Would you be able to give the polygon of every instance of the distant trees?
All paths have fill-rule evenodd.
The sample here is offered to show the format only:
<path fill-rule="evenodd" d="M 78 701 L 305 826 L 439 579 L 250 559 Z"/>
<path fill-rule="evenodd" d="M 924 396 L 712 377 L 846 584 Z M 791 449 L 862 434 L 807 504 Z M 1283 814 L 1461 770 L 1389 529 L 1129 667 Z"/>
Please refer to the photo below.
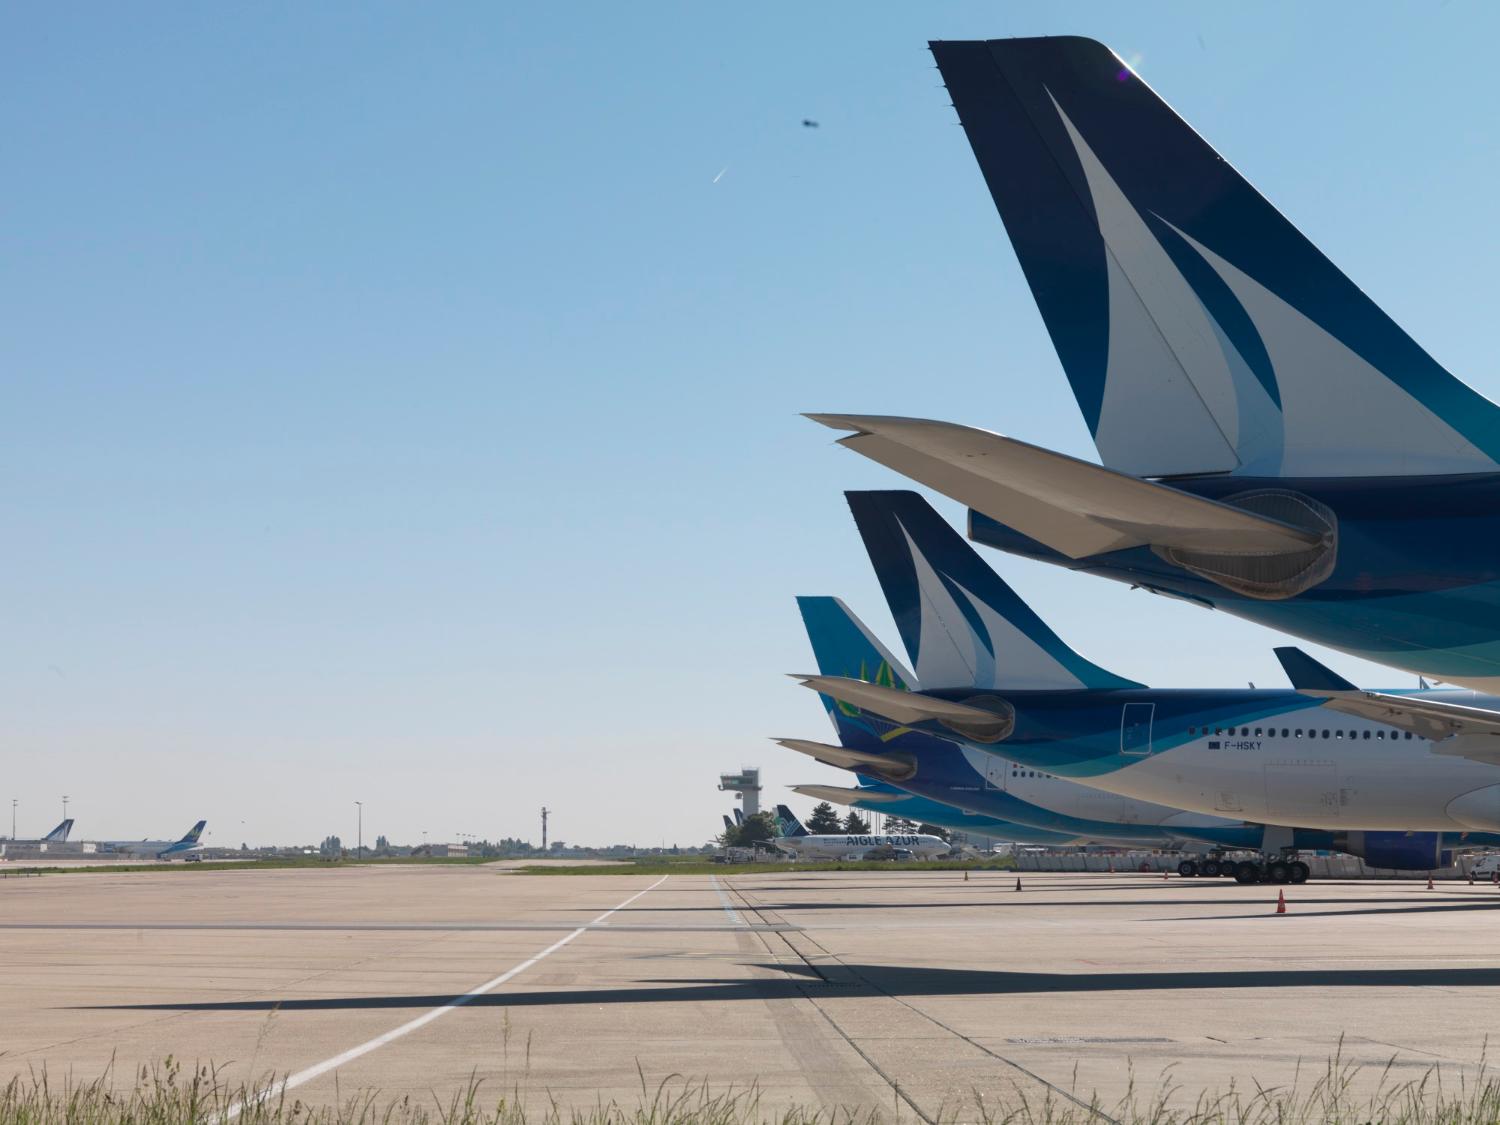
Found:
<path fill-rule="evenodd" d="M 843 822 L 842 831 L 848 834 L 867 834 L 871 831 L 869 821 L 861 817 L 856 809 L 851 807 Z"/>
<path fill-rule="evenodd" d="M 887 816 L 885 830 L 886 834 L 913 834 L 919 831 L 917 824 L 911 819 L 898 816 Z"/>
<path fill-rule="evenodd" d="M 753 847 L 764 844 L 774 838 L 776 834 L 774 818 L 770 812 L 760 812 L 727 829 L 719 838 L 722 845 L 726 847 Z"/>
<path fill-rule="evenodd" d="M 921 823 L 918 828 L 917 831 L 923 834 L 927 834 L 936 836 L 945 841 L 950 840 L 950 833 L 948 829 L 935 825 L 927 823 Z"/>
<path fill-rule="evenodd" d="M 833 806 L 828 801 L 817 803 L 805 824 L 808 831 L 813 834 L 837 834 L 841 829 L 840 820 Z"/>
<path fill-rule="evenodd" d="M 324 856 L 329 856 L 336 857 L 342 854 L 342 844 L 340 838 L 335 835 L 330 835 L 323 840 L 319 847 L 319 853 Z"/>
<path fill-rule="evenodd" d="M 388 855 L 390 851 L 390 845 L 388 839 L 383 835 L 378 835 L 375 844 L 375 851 L 377 855 Z"/>

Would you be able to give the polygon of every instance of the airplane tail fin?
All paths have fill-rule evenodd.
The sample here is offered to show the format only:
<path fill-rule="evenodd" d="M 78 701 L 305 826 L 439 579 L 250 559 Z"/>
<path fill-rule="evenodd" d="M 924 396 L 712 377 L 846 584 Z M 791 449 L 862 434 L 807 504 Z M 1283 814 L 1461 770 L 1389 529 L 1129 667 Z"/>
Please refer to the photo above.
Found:
<path fill-rule="evenodd" d="M 917 690 L 917 681 L 838 597 L 800 596 L 796 599 L 820 674 L 827 676 L 849 677 L 900 691 Z M 843 746 L 878 752 L 886 750 L 893 739 L 907 737 L 924 740 L 928 737 L 865 714 L 859 707 L 819 693 Z"/>
<path fill-rule="evenodd" d="M 726 831 L 732 832 L 736 826 L 735 823 L 728 814 L 723 814 L 722 818 Z"/>
<path fill-rule="evenodd" d="M 181 839 L 178 843 L 197 843 L 199 840 L 206 825 L 206 820 L 199 820 Z"/>
<path fill-rule="evenodd" d="M 67 841 L 74 824 L 74 818 L 68 818 L 64 820 L 43 838 L 45 842 L 52 842 L 61 843 Z"/>
<path fill-rule="evenodd" d="M 1382 311 L 1105 45 L 1079 36 L 931 43 L 932 51 L 1105 466 L 1143 477 L 1229 472 L 1247 476 L 1357 476 L 1493 471 L 1500 460 L 1500 409 L 1443 368 Z"/>
<path fill-rule="evenodd" d="M 918 494 L 906 491 L 864 491 L 845 494 L 907 650 L 922 684 L 929 688 L 968 687 L 993 690 L 1112 689 L 1143 686 L 1092 664 L 1067 646 L 978 555 L 972 547 Z"/>
<path fill-rule="evenodd" d="M 737 807 L 732 810 L 736 825 L 743 825 L 745 821 L 743 811 Z"/>
<path fill-rule="evenodd" d="M 798 837 L 810 835 L 808 831 L 787 805 L 783 804 L 776 805 L 777 823 L 780 833 L 784 837 Z"/>
<path fill-rule="evenodd" d="M 1357 686 L 1342 677 L 1295 646 L 1286 646 L 1273 649 L 1294 688 L 1298 690 L 1329 691 L 1357 691 Z"/>

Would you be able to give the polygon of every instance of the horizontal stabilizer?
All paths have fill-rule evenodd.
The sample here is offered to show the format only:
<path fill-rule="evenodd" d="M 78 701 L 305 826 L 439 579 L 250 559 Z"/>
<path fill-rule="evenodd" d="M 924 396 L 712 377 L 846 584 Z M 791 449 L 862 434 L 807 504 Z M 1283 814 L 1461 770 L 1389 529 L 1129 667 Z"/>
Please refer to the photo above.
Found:
<path fill-rule="evenodd" d="M 911 755 L 898 753 L 884 755 L 871 753 L 800 739 L 776 739 L 777 744 L 833 766 L 877 775 L 888 780 L 898 781 L 912 777 L 916 772 L 916 761 Z"/>
<path fill-rule="evenodd" d="M 944 422 L 889 416 L 809 414 L 809 418 L 835 429 L 854 431 L 838 443 L 975 509 L 1074 559 L 1143 545 L 1223 555 L 1265 556 L 1307 551 L 1324 545 L 1325 534 L 1083 461 L 984 430 Z"/>
<path fill-rule="evenodd" d="M 1388 725 L 1436 743 L 1452 739 L 1451 745 L 1434 745 L 1433 752 L 1491 762 L 1500 754 L 1500 711 L 1412 696 L 1371 691 L 1298 688 L 1303 694 L 1325 699 L 1324 708 Z"/>
<path fill-rule="evenodd" d="M 802 684 L 841 703 L 868 711 L 901 725 L 933 720 L 966 737 L 988 742 L 1004 739 L 1014 727 L 1014 714 L 1003 701 L 994 700 L 1005 709 L 996 711 L 875 684 L 847 677 L 814 675 L 796 675 Z"/>
<path fill-rule="evenodd" d="M 1284 669 L 1293 687 L 1299 690 L 1324 691 L 1357 691 L 1357 686 L 1343 678 L 1295 646 L 1275 647 L 1274 652 Z"/>
<path fill-rule="evenodd" d="M 904 799 L 908 795 L 878 790 L 809 784 L 789 786 L 793 791 L 814 799 L 847 806 L 857 802 L 882 804 L 898 802 Z"/>

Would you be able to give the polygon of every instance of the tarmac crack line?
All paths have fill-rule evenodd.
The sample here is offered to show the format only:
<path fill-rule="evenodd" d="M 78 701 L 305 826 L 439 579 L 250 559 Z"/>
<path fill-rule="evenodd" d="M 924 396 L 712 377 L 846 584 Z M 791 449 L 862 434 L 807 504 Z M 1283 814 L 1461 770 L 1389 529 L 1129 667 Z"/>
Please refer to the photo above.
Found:
<path fill-rule="evenodd" d="M 808 989 L 804 980 L 791 973 L 796 988 L 833 1030 L 893 1092 L 901 1101 L 905 1102 L 916 1116 L 927 1125 L 937 1125 L 936 1120 L 927 1114 L 901 1084 L 876 1062 L 855 1039 L 846 1032 Z M 782 930 L 756 929 L 767 951 L 780 964 L 780 960 L 766 934 L 774 931 L 794 957 L 801 962 L 824 984 L 830 983 L 824 973 L 801 953 L 789 940 Z M 736 895 L 747 912 L 765 922 L 765 915 L 745 894 L 726 879 L 725 884 L 730 892 Z"/>
<path fill-rule="evenodd" d="M 970 1036 L 947 1024 L 903 998 L 878 985 L 833 954 L 803 930 L 799 932 L 800 939 L 809 943 L 819 951 L 825 963 L 833 963 L 865 987 L 901 1005 L 916 1015 L 988 1056 L 1010 1067 L 1067 1100 L 1108 1125 L 1122 1125 L 1119 1121 L 1105 1113 L 1095 1104 L 1087 1102 L 1012 1059 L 1002 1055 Z M 817 1002 L 815 997 L 807 996 L 835 1029 L 849 1042 L 913 1109 L 929 1125 L 934 1123 L 900 1087 L 898 1083 L 885 1074 Z M 765 921 L 768 913 L 749 898 L 743 890 L 731 884 L 731 889 L 738 895 L 746 911 Z M 776 931 L 784 943 L 822 980 L 827 981 L 827 976 L 793 944 L 785 932 Z M 769 917 L 777 917 L 772 911 Z"/>
<path fill-rule="evenodd" d="M 401 1025 L 332 1057 L 291 1075 L 251 1098 L 239 1101 L 228 1107 L 216 1122 L 233 1121 L 248 1106 L 261 1104 L 273 1097 L 279 1096 L 403 1037 L 505 984 L 553 953 L 557 951 L 667 881 L 670 875 L 665 875 L 653 883 L 509 970 Z"/>

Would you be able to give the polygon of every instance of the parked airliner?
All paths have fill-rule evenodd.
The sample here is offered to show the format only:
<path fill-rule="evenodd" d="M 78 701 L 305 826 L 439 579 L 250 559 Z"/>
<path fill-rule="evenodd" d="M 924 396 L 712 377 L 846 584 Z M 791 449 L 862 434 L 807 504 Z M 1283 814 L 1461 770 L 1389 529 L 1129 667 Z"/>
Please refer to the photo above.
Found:
<path fill-rule="evenodd" d="M 931 44 L 932 51 L 1102 460 L 1098 466 L 979 428 L 917 418 L 830 413 L 812 417 L 851 434 L 840 443 L 970 506 L 970 537 L 983 544 L 1219 609 L 1361 657 L 1490 693 L 1500 686 L 1500 409 L 1439 364 L 1368 298 L 1108 48 L 1087 38 L 1057 37 Z M 1267 751 L 1295 759 L 1301 750 L 1291 721 Z M 1029 371 L 999 373 L 993 401 L 1004 407 L 1007 379 L 1034 378 Z"/>
<path fill-rule="evenodd" d="M 883 848 L 909 852 L 914 858 L 929 859 L 947 853 L 951 848 L 947 841 L 935 835 L 916 833 L 879 834 L 859 833 L 811 834 L 785 805 L 780 805 L 777 810 L 783 834 L 772 839 L 774 846 L 799 858 L 811 859 L 850 860 L 868 858 L 882 858 L 879 853 Z"/>
<path fill-rule="evenodd" d="M 909 492 L 848 493 L 852 510 L 922 688 L 917 693 L 857 676 L 803 676 L 818 693 L 900 725 L 997 753 L 1011 761 L 1123 795 L 1204 813 L 1283 827 L 1283 834 L 1268 833 L 1264 850 L 1292 847 L 1294 826 L 1335 832 L 1339 847 L 1381 866 L 1440 866 L 1441 851 L 1457 842 L 1440 834 L 1462 834 L 1462 843 L 1491 842 L 1500 825 L 1500 702 L 1465 691 L 1360 692 L 1301 653 L 1281 652 L 1299 690 L 1151 689 L 1098 667 L 1067 647 L 921 497 Z"/>

